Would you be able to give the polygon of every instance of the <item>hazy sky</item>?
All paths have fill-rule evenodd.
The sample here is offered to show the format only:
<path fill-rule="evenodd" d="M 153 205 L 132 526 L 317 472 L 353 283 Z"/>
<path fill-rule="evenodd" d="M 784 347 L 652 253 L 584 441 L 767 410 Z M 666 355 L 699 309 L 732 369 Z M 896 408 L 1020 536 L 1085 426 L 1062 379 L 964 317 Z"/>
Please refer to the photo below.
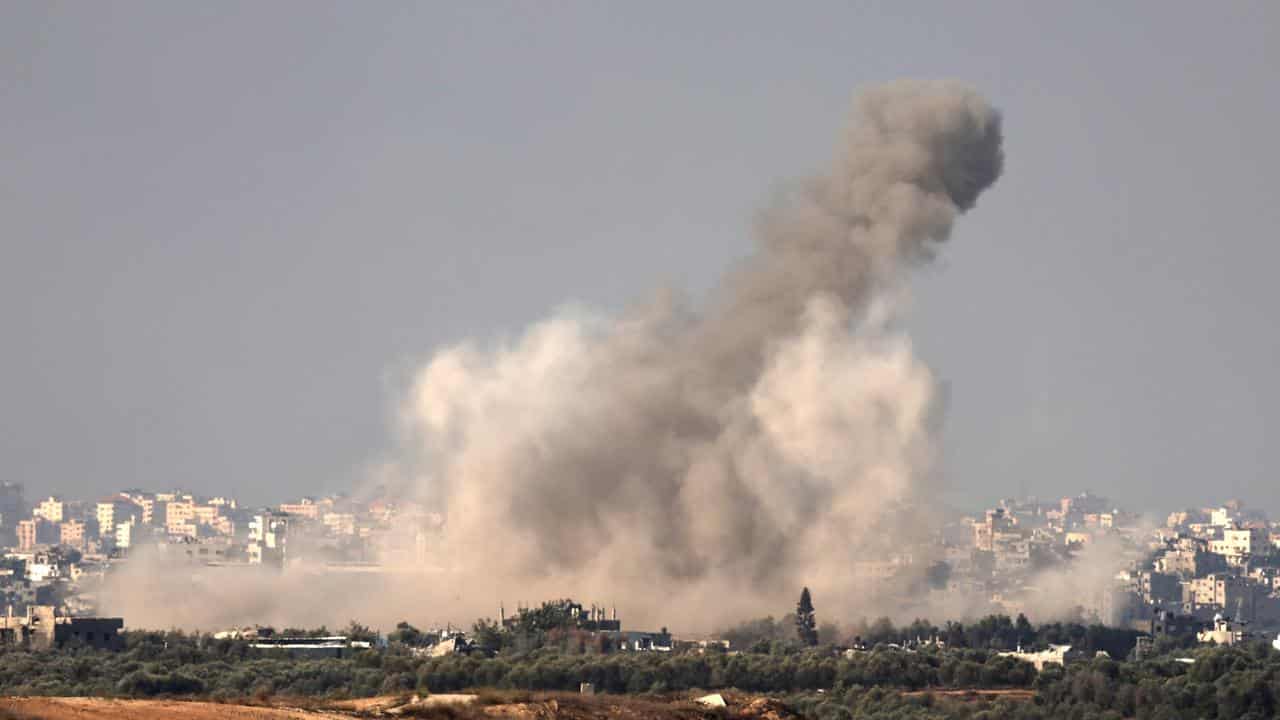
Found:
<path fill-rule="evenodd" d="M 951 501 L 968 507 L 1019 492 L 1049 495 L 1091 489 L 1132 505 L 1177 506 L 1236 496 L 1280 514 L 1280 377 L 1277 169 L 1280 165 L 1280 4 L 1270 3 L 452 3 L 307 3 L 3 2 L 0 18 L 0 478 L 27 483 L 29 493 L 96 494 L 127 486 L 233 493 L 253 504 L 351 486 L 391 445 L 391 417 L 405 372 L 446 342 L 510 335 L 567 301 L 616 310 L 666 284 L 699 295 L 751 247 L 750 222 L 779 183 L 823 169 L 856 88 L 900 77 L 957 77 L 977 87 L 1005 112 L 1007 174 L 962 221 L 939 263 L 920 274 L 914 328 L 917 346 L 950 389 L 944 457 Z"/>

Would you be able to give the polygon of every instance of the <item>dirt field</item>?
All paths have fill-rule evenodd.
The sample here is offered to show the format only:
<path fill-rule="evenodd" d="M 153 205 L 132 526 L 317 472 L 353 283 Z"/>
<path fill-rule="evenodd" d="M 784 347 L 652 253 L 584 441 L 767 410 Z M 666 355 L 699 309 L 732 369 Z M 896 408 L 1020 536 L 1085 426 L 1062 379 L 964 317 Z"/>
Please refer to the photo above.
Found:
<path fill-rule="evenodd" d="M 437 695 L 422 699 L 389 697 L 321 703 L 280 701 L 273 706 L 253 706 L 194 701 L 23 697 L 0 698 L 0 720 L 212 720 L 219 717 L 235 720 L 329 720 L 359 718 L 434 718 L 438 720 L 483 720 L 506 718 L 525 720 L 652 720 L 656 719 L 703 720 L 710 716 L 748 720 L 794 720 L 795 716 L 774 699 L 748 696 L 726 696 L 728 703 L 722 715 L 687 699 L 654 699 L 629 696 L 583 696 L 566 693 L 487 693 L 479 697 L 472 695 Z"/>
<path fill-rule="evenodd" d="M 215 718 L 230 718 L 234 720 L 307 720 L 350 719 L 352 714 L 307 711 L 298 709 L 258 707 L 201 702 L 157 700 L 124 700 L 93 698 L 6 698 L 0 701 L 0 718 L 7 720 L 208 720 Z"/>

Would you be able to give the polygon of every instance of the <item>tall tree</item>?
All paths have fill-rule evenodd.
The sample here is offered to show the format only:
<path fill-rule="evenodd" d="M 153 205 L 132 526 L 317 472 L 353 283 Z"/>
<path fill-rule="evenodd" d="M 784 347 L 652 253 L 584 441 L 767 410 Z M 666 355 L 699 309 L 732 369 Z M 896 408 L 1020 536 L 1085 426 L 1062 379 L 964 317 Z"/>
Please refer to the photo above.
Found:
<path fill-rule="evenodd" d="M 815 646 L 819 643 L 815 614 L 810 592 L 808 588 L 804 586 L 797 606 L 795 619 L 798 637 L 802 645 Z"/>

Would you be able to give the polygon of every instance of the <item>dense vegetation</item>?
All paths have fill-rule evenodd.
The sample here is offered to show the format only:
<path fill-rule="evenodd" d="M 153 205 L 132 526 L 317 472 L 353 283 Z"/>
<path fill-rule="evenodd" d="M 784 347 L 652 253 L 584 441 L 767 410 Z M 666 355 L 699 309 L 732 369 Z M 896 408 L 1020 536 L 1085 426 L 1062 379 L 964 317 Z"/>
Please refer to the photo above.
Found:
<path fill-rule="evenodd" d="M 1280 655 L 1262 642 L 1242 648 L 1205 648 L 1181 654 L 1195 657 L 1194 664 L 1165 655 L 1137 663 L 1094 657 L 1036 673 L 1031 666 L 985 648 L 922 648 L 915 651 L 884 646 L 844 656 L 827 647 L 769 646 L 768 652 L 602 654 L 590 648 L 552 642 L 533 651 L 486 657 L 482 654 L 427 657 L 397 639 L 388 648 L 362 651 L 348 658 L 320 660 L 290 659 L 280 651 L 254 651 L 244 642 L 173 633 L 129 632 L 124 652 L 113 653 L 72 646 L 54 652 L 0 651 L 0 693 L 62 695 L 202 695 L 228 699 L 275 694 L 338 697 L 410 692 L 438 692 L 480 687 L 528 690 L 575 690 L 580 682 L 593 682 L 602 692 L 657 693 L 729 687 L 784 696 L 804 716 L 829 720 L 864 718 L 1249 718 L 1275 717 L 1280 705 Z M 1102 646 L 1120 636 L 1118 632 L 1073 626 L 1042 626 L 1033 630 L 1032 642 L 1060 633 Z M 993 617 L 973 624 L 973 638 L 989 645 L 1026 638 L 1004 637 L 1021 623 Z M 1024 695 L 971 701 L 947 696 L 947 688 L 1026 688 Z M 413 638 L 416 631 L 404 624 L 396 638 Z"/>
<path fill-rule="evenodd" d="M 1263 642 L 1244 647 L 1187 649 L 1193 638 L 1162 638 L 1148 660 L 1131 661 L 1137 632 L 1075 622 L 1033 625 L 1024 617 L 991 616 L 966 624 L 951 622 L 939 627 L 921 619 L 899 628 L 887 619 L 859 623 L 843 631 L 831 625 L 818 626 L 806 592 L 793 618 L 755 620 L 724 631 L 733 651 L 716 646 L 700 651 L 617 653 L 560 600 L 526 612 L 509 627 L 482 620 L 472 629 L 471 653 L 433 657 L 424 649 L 439 638 L 401 622 L 387 637 L 387 647 L 361 650 L 341 659 L 293 659 L 282 650 L 258 650 L 243 641 L 171 632 L 128 632 L 124 651 L 113 653 L 73 645 L 49 652 L 0 650 L 0 694 L 29 695 L 205 696 L 222 699 L 284 695 L 334 698 L 481 688 L 573 691 L 584 681 L 607 693 L 669 693 L 726 688 L 782 696 L 804 716 L 821 720 L 864 718 L 1141 718 L 1267 718 L 1280 711 L 1280 655 Z M 1072 644 L 1081 659 L 1037 673 L 1030 664 L 999 654 L 1002 650 L 1042 648 L 1050 644 Z M 376 640 L 371 629 L 354 623 L 339 632 L 354 639 Z M 947 690 L 1000 689 L 1004 694 L 964 697 Z M 326 636 L 329 629 L 286 629 L 285 635 Z M 856 647 L 847 653 L 832 643 Z"/>

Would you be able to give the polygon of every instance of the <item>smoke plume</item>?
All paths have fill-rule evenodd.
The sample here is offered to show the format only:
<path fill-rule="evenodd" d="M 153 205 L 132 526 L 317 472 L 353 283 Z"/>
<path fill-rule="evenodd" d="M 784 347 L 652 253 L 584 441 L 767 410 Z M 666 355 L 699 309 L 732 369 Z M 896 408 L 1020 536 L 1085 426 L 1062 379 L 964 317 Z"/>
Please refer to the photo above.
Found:
<path fill-rule="evenodd" d="M 784 607 L 804 583 L 831 602 L 866 603 L 868 577 L 929 532 L 915 515 L 932 488 L 938 412 L 935 380 L 896 325 L 907 299 L 907 270 L 930 259 L 951 233 L 953 223 L 998 178 L 1002 167 L 1000 115 L 975 91 L 951 82 L 903 81 L 862 92 L 829 171 L 799 183 L 761 216 L 757 252 L 728 274 L 706 308 L 696 309 L 664 296 L 611 319 L 567 311 L 534 326 L 514 342 L 485 347 L 469 342 L 441 351 L 418 373 L 401 420 L 418 465 L 408 491 L 424 502 L 441 503 L 448 517 L 438 553 L 450 572 L 467 578 L 469 592 L 490 593 L 491 602 L 565 595 L 609 599 L 659 617 L 666 602 L 681 602 L 683 617 Z"/>
<path fill-rule="evenodd" d="M 907 305 L 909 270 L 930 259 L 950 236 L 953 224 L 999 176 L 1003 164 L 1000 115 L 972 89 L 950 82 L 909 81 L 878 86 L 861 94 L 829 170 L 796 184 L 761 215 L 756 252 L 729 272 L 705 307 L 692 307 L 666 294 L 613 317 L 566 309 L 535 325 L 514 341 L 485 345 L 469 341 L 440 351 L 417 372 L 398 419 L 404 451 L 384 468 L 376 485 L 439 511 L 445 522 L 417 570 L 359 579 L 293 572 L 235 582 L 154 567 L 142 557 L 104 590 L 104 608 L 127 613 L 131 624 L 214 628 L 230 624 L 364 621 L 387 628 L 398 619 L 467 621 L 515 604 L 565 596 L 616 605 L 628 625 L 707 630 L 744 617 L 785 612 L 807 584 L 828 619 L 915 612 L 905 598 L 921 598 L 932 526 L 928 519 L 939 428 L 938 387 L 897 324 Z M 178 612 L 194 582 L 205 589 L 205 612 Z M 928 604 L 954 618 L 979 607 L 953 597 L 948 605 Z"/>

